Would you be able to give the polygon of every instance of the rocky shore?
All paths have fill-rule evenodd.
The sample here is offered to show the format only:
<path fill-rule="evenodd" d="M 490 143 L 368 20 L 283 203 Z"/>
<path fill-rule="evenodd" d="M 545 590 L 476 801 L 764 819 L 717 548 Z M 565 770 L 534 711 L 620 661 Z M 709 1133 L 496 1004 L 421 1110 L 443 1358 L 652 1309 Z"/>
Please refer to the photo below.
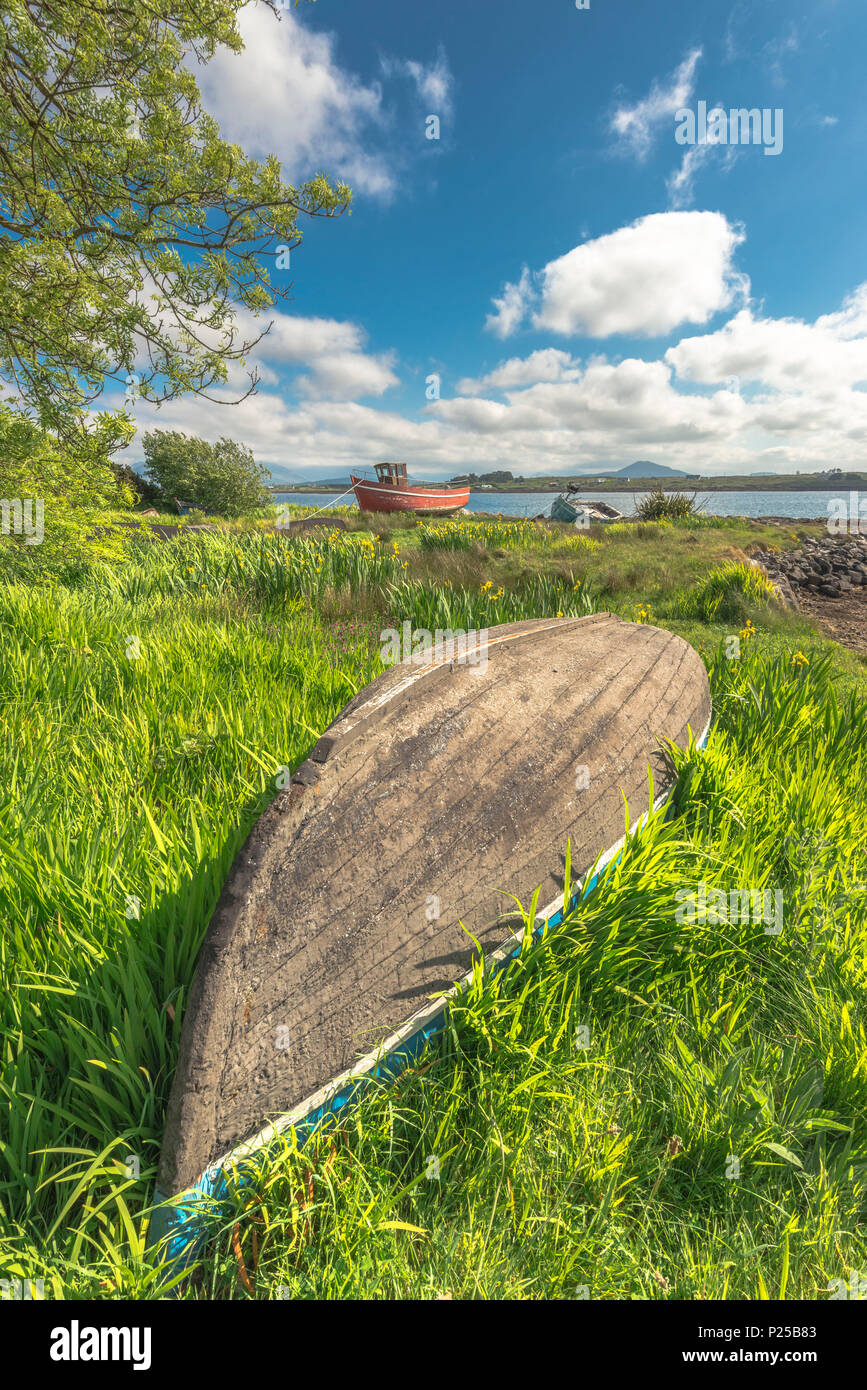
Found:
<path fill-rule="evenodd" d="M 798 549 L 782 552 L 754 551 L 751 558 L 771 579 L 784 601 L 798 609 L 832 639 L 858 652 L 867 652 L 867 537 L 824 536 L 804 540 Z"/>
<path fill-rule="evenodd" d="M 768 575 L 786 597 L 796 597 L 801 592 L 832 598 L 839 598 L 867 584 L 867 537 L 827 536 L 805 539 L 798 549 L 782 552 L 754 552 L 752 558 Z"/>

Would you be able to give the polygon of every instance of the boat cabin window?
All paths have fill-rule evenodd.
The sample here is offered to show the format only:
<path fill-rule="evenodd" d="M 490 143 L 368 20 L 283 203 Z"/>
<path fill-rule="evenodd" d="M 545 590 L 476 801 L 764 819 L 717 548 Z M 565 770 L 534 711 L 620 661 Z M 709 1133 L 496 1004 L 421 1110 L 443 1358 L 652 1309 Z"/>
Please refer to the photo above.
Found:
<path fill-rule="evenodd" d="M 375 468 L 378 480 L 399 487 L 408 487 L 407 463 L 399 462 L 376 463 Z"/>

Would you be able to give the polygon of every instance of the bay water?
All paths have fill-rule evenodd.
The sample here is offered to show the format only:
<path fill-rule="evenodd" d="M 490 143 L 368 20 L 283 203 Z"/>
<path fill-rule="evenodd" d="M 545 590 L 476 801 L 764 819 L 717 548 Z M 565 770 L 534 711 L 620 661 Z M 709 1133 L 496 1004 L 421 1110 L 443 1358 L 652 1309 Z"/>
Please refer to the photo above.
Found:
<path fill-rule="evenodd" d="M 735 491 L 701 492 L 697 493 L 697 504 L 701 511 L 709 515 L 758 517 L 769 516 L 827 520 L 831 501 L 848 500 L 849 493 L 839 490 L 806 490 L 802 491 Z M 532 517 L 542 514 L 548 515 L 556 491 L 531 493 L 521 492 L 499 493 L 472 492 L 466 512 L 500 513 L 505 516 Z M 354 495 L 341 498 L 339 493 L 286 493 L 273 493 L 274 503 L 291 503 L 316 509 L 328 509 L 334 506 L 354 505 Z M 608 502 L 629 518 L 645 493 L 590 491 L 583 500 Z"/>

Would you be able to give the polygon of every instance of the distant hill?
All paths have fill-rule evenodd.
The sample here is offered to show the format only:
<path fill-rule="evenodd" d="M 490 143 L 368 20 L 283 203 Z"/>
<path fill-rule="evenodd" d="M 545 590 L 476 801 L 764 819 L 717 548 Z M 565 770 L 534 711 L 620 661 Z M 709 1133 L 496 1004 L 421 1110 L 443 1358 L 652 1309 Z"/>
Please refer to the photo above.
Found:
<path fill-rule="evenodd" d="M 645 460 L 637 461 L 617 470 L 587 467 L 567 476 L 574 478 L 646 479 L 651 478 L 689 480 L 699 478 L 698 474 L 686 472 Z M 309 474 L 275 465 L 271 467 L 271 486 L 317 488 L 323 491 L 344 491 L 352 485 L 348 476 L 338 477 L 331 476 L 311 478 Z M 546 473 L 516 477 L 504 470 L 480 475 L 458 474 L 450 481 L 470 481 L 476 485 L 486 484 L 495 487 L 506 485 L 516 486 L 523 482 L 531 486 L 567 475 Z M 425 481 L 432 483 L 446 481 L 444 476 L 424 474 Z M 414 474 L 410 466 L 410 478 Z"/>
<path fill-rule="evenodd" d="M 305 485 L 319 487 L 325 490 L 346 489 L 352 485 L 349 476 L 341 478 L 320 478 L 310 479 L 309 477 L 304 480 Z"/>
<path fill-rule="evenodd" d="M 274 465 L 270 466 L 271 478 L 270 486 L 279 488 L 280 486 L 295 487 L 299 486 L 320 488 L 324 491 L 343 491 L 351 486 L 349 476 L 338 478 L 333 477 L 313 478 L 309 475 L 296 470 L 291 470 Z"/>
<path fill-rule="evenodd" d="M 595 468 L 585 466 L 568 476 L 577 478 L 666 478 L 695 479 L 701 475 L 694 473 L 689 473 L 642 459 L 616 470 L 602 467 Z M 541 477 L 555 476 L 560 477 L 565 475 L 558 473 L 537 475 Z M 527 482 L 534 481 L 529 476 Z"/>
<path fill-rule="evenodd" d="M 606 476 L 646 478 L 657 477 L 675 477 L 682 478 L 697 477 L 697 474 L 691 474 L 649 461 L 637 461 Z"/>

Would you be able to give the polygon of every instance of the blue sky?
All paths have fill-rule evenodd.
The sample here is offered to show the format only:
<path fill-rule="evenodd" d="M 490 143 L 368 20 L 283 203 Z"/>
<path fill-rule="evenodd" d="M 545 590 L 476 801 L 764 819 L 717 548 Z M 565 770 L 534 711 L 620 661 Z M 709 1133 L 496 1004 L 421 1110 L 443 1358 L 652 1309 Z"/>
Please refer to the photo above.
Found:
<path fill-rule="evenodd" d="M 135 409 L 142 429 L 158 425 L 244 439 L 274 472 L 324 478 L 385 458 L 405 459 L 418 478 L 505 467 L 523 475 L 616 467 L 640 458 L 707 473 L 803 470 L 867 465 L 867 105 L 864 98 L 867 13 L 863 0 L 738 0 L 730 6 L 699 0 L 590 0 L 589 10 L 563 0 L 526 5 L 322 0 L 275 17 L 258 3 L 241 12 L 244 55 L 219 54 L 198 76 L 205 104 L 250 154 L 277 153 L 290 180 L 320 168 L 353 184 L 352 217 L 310 224 L 291 262 L 292 300 L 280 306 L 256 360 L 263 380 L 256 397 L 235 408 L 195 400 Z M 758 144 L 678 145 L 676 112 L 706 108 L 767 110 L 783 146 L 775 156 Z M 425 138 L 430 115 L 439 117 L 440 139 Z"/>

